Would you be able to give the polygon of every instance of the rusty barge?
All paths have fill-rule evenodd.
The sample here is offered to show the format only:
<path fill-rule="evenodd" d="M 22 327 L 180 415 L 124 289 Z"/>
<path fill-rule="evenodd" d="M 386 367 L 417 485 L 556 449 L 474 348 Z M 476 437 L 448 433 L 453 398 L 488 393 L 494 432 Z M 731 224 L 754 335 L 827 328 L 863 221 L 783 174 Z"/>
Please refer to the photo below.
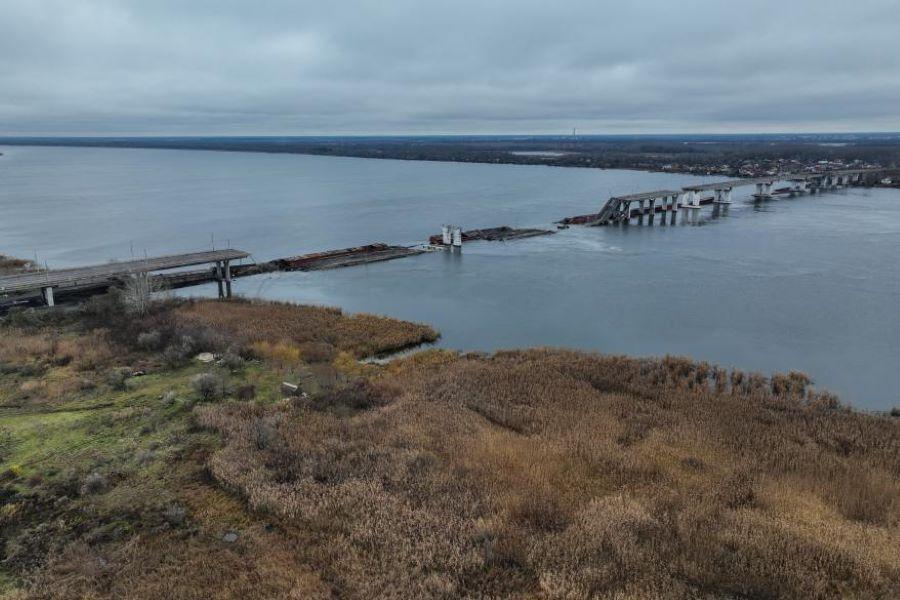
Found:
<path fill-rule="evenodd" d="M 514 228 L 507 226 L 501 226 L 499 227 L 469 230 L 461 233 L 461 242 L 478 241 L 506 241 L 533 237 L 553 234 L 555 232 L 551 230 L 527 228 Z M 443 236 L 440 234 L 429 236 L 429 243 L 436 246 L 444 244 Z"/>

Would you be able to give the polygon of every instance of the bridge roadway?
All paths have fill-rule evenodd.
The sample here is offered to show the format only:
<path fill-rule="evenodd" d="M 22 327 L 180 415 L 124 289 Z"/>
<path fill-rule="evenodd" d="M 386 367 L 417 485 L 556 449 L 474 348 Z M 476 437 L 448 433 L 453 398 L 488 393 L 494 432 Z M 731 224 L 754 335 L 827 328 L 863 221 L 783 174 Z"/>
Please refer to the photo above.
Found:
<path fill-rule="evenodd" d="M 683 187 L 681 191 L 664 190 L 613 197 L 609 199 L 597 215 L 579 217 L 587 225 L 604 225 L 610 223 L 627 222 L 632 217 L 631 202 L 637 202 L 640 207 L 637 212 L 638 217 L 641 222 L 644 215 L 649 213 L 651 225 L 657 209 L 655 205 L 657 200 L 661 200 L 662 212 L 673 211 L 671 221 L 675 222 L 675 211 L 679 208 L 688 208 L 699 209 L 702 204 L 708 204 L 710 200 L 701 200 L 699 194 L 703 192 L 714 191 L 715 195 L 713 202 L 717 206 L 730 204 L 732 188 L 754 185 L 758 188 L 753 196 L 760 201 L 773 197 L 772 186 L 777 180 L 791 182 L 790 193 L 803 193 L 822 188 L 833 188 L 861 181 L 863 176 L 883 172 L 883 169 L 844 169 L 831 171 L 817 172 L 790 173 L 742 179 L 734 179 Z M 646 205 L 649 201 L 649 211 Z"/>
<path fill-rule="evenodd" d="M 219 250 L 170 255 L 67 269 L 38 271 L 0 277 L 0 296 L 14 294 L 24 294 L 41 291 L 48 305 L 53 305 L 53 290 L 74 290 L 96 286 L 109 285 L 126 277 L 147 274 L 152 272 L 210 263 L 216 265 L 218 280 L 226 282 L 230 292 L 230 261 L 250 257 L 249 253 L 234 249 Z"/>
<path fill-rule="evenodd" d="M 687 186 L 681 189 L 687 192 L 693 191 L 697 192 L 704 191 L 725 190 L 743 186 L 771 183 L 778 181 L 805 181 L 828 178 L 852 176 L 883 172 L 881 169 L 849 169 L 836 171 L 792 173 L 741 179 L 735 179 L 692 186 Z"/>

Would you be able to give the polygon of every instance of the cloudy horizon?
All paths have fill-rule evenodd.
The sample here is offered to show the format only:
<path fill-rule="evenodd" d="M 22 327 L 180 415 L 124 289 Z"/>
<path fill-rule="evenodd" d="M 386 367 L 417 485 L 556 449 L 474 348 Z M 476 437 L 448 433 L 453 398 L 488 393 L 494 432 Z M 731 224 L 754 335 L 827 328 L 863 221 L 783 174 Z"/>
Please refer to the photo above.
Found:
<path fill-rule="evenodd" d="M 648 133 L 730 133 L 900 131 L 896 102 L 900 95 L 900 15 L 893 0 L 861 0 L 851 5 L 831 0 L 785 2 L 750 0 L 739 5 L 709 0 L 624 2 L 568 1 L 556 6 L 532 0 L 481 2 L 347 1 L 337 6 L 321 3 L 216 1 L 0 0 L 0 135 L 324 135 L 357 134 L 547 134 L 577 131 L 587 134 Z"/>

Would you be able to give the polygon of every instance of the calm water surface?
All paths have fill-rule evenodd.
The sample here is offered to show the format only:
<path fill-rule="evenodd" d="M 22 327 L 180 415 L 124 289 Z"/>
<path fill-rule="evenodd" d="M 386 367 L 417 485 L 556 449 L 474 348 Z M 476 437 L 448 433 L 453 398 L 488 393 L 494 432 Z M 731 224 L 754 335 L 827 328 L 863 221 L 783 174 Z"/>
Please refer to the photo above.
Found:
<path fill-rule="evenodd" d="M 900 315 L 900 190 L 849 190 L 812 197 L 776 200 L 754 208 L 743 189 L 727 216 L 695 225 L 615 228 L 572 228 L 547 237 L 509 243 L 467 243 L 462 256 L 439 253 L 362 267 L 313 273 L 283 273 L 239 280 L 235 288 L 245 295 L 333 305 L 431 323 L 443 331 L 442 346 L 484 350 L 528 346 L 564 346 L 635 355 L 683 354 L 723 365 L 767 372 L 800 369 L 860 408 L 883 409 L 900 404 Z M 55 267 L 231 245 L 252 252 L 257 260 L 369 242 L 418 243 L 450 221 L 468 228 L 501 225 L 548 226 L 559 217 L 596 211 L 608 195 L 681 186 L 704 179 L 681 175 L 521 166 L 385 161 L 345 158 L 190 151 L 0 147 L 0 252 L 39 260 Z"/>

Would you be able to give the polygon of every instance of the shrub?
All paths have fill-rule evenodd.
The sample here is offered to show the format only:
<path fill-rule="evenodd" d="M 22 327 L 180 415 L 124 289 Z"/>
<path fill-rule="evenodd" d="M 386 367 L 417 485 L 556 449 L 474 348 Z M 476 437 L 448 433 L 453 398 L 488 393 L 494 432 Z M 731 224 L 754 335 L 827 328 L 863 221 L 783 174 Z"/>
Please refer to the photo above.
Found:
<path fill-rule="evenodd" d="M 155 460 L 156 456 L 156 452 L 151 449 L 142 449 L 137 452 L 135 458 L 139 465 L 144 466 L 148 465 Z"/>
<path fill-rule="evenodd" d="M 312 408 L 319 410 L 365 410 L 389 404 L 399 394 L 399 390 L 390 386 L 375 383 L 362 379 L 358 379 L 347 385 L 316 396 L 311 403 Z"/>
<path fill-rule="evenodd" d="M 117 367 L 110 370 L 107 375 L 107 382 L 115 390 L 123 391 L 127 389 L 127 382 L 132 374 L 132 370 L 128 367 Z"/>
<path fill-rule="evenodd" d="M 784 374 L 774 374 L 771 379 L 771 388 L 773 395 L 786 398 L 801 399 L 805 397 L 807 388 L 812 382 L 811 378 L 805 374 L 797 371 L 792 371 L 786 375 Z"/>
<path fill-rule="evenodd" d="M 191 381 L 193 387 L 204 401 L 207 401 L 224 397 L 226 394 L 226 382 L 224 378 L 218 375 L 211 373 L 201 373 L 193 377 Z"/>
<path fill-rule="evenodd" d="M 244 401 L 248 401 L 253 399 L 256 395 L 256 387 L 251 384 L 246 384 L 238 387 L 236 391 L 235 395 L 238 400 Z"/>
<path fill-rule="evenodd" d="M 826 391 L 809 391 L 807 401 L 810 407 L 820 410 L 838 410 L 842 408 L 842 405 L 837 395 Z"/>
<path fill-rule="evenodd" d="M 163 353 L 163 359 L 170 367 L 174 368 L 185 365 L 196 350 L 196 345 L 194 340 L 191 336 L 183 335 L 165 349 Z"/>
<path fill-rule="evenodd" d="M 5 319 L 8 325 L 25 329 L 33 329 L 42 327 L 47 325 L 52 318 L 50 314 L 52 311 L 42 308 L 26 308 L 14 307 L 9 310 Z"/>
<path fill-rule="evenodd" d="M 245 362 L 243 358 L 237 354 L 229 350 L 222 357 L 222 365 L 230 371 L 235 372 L 239 371 L 244 368 Z"/>
<path fill-rule="evenodd" d="M 163 512 L 163 518 L 171 527 L 178 527 L 184 524 L 187 512 L 184 506 L 176 503 L 169 505 Z"/>
<path fill-rule="evenodd" d="M 156 330 L 143 332 L 138 335 L 136 342 L 138 347 L 142 349 L 151 351 L 160 349 L 162 342 L 162 334 Z"/>
<path fill-rule="evenodd" d="M 275 426 L 269 421 L 262 419 L 255 419 L 250 426 L 250 438 L 257 450 L 264 450 L 271 447 L 278 438 L 278 432 Z"/>
<path fill-rule="evenodd" d="M 80 494 L 84 496 L 98 493 L 106 488 L 108 483 L 106 478 L 102 473 L 95 471 L 86 476 L 80 488 Z"/>

